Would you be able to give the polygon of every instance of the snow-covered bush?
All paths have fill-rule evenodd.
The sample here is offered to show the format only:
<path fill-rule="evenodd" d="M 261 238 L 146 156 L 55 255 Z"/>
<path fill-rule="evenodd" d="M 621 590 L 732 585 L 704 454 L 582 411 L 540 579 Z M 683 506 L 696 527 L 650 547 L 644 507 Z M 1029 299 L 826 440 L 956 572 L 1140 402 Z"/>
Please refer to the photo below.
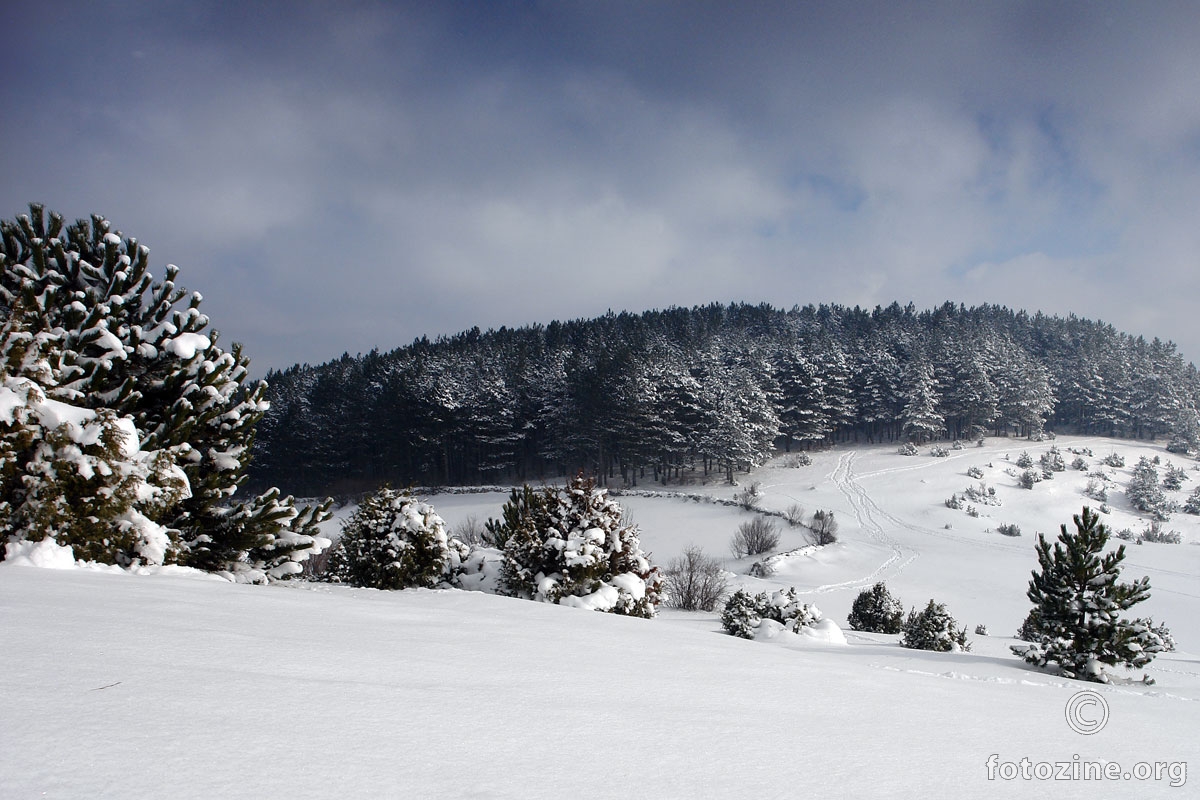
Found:
<path fill-rule="evenodd" d="M 1183 507 L 1185 513 L 1196 515 L 1200 515 L 1200 486 L 1198 486 L 1188 498 Z"/>
<path fill-rule="evenodd" d="M 987 626 L 981 623 L 976 626 L 974 631 L 976 635 L 981 636 L 988 636 L 989 632 Z"/>
<path fill-rule="evenodd" d="M 1104 464 L 1110 467 L 1117 468 L 1121 468 L 1125 466 L 1125 458 L 1121 455 L 1113 451 L 1102 460 Z"/>
<path fill-rule="evenodd" d="M 977 486 L 969 486 L 964 491 L 965 498 L 982 505 L 991 506 L 1001 506 L 1002 502 L 995 490 L 995 488 L 984 483 L 980 482 Z"/>
<path fill-rule="evenodd" d="M 779 546 L 780 534 L 777 524 L 761 516 L 756 517 L 741 524 L 730 542 L 730 548 L 735 558 L 739 558 L 771 552 Z"/>
<path fill-rule="evenodd" d="M 1056 446 L 1051 446 L 1051 448 L 1040 456 L 1039 461 L 1041 467 L 1044 473 L 1062 472 L 1066 469 L 1065 462 L 1061 453 Z"/>
<path fill-rule="evenodd" d="M 919 454 L 919 448 L 912 442 L 906 442 L 899 447 L 898 452 L 900 455 L 907 456 L 915 456 Z"/>
<path fill-rule="evenodd" d="M 949 451 L 940 445 L 935 444 L 930 449 L 930 456 L 940 458 L 949 456 Z"/>
<path fill-rule="evenodd" d="M 1172 491 L 1176 491 L 1182 489 L 1183 482 L 1189 479 L 1187 473 L 1182 469 L 1176 467 L 1172 464 L 1168 462 L 1162 481 L 1162 487 L 1167 490 Z"/>
<path fill-rule="evenodd" d="M 1130 481 L 1126 488 L 1126 495 L 1131 505 L 1137 510 L 1151 514 L 1158 520 L 1165 521 L 1169 519 L 1170 511 L 1167 499 L 1160 488 L 1157 469 L 1152 461 L 1142 456 L 1133 469 Z"/>
<path fill-rule="evenodd" d="M 722 625 L 727 632 L 740 638 L 753 639 L 757 630 L 764 620 L 770 620 L 783 625 L 793 632 L 800 632 L 801 628 L 812 627 L 823 621 L 823 617 L 818 608 L 798 601 L 795 588 L 773 592 L 769 595 L 764 592 L 753 596 L 744 590 L 738 590 L 729 598 L 722 612 Z"/>
<path fill-rule="evenodd" d="M 346 523 L 342 535 L 331 552 L 327 574 L 329 579 L 354 586 L 382 589 L 401 589 L 413 587 L 433 587 L 451 578 L 453 570 L 466 559 L 470 550 L 462 543 L 448 536 L 444 522 L 431 505 L 418 500 L 407 493 L 384 487 L 366 498 Z"/>
<path fill-rule="evenodd" d="M 1177 531 L 1163 531 L 1161 522 L 1157 520 L 1153 520 L 1138 538 L 1138 542 L 1147 542 L 1159 544 L 1180 544 L 1182 541 L 1182 535 Z"/>
<path fill-rule="evenodd" d="M 1081 514 L 1074 517 L 1075 533 L 1062 524 L 1059 538 L 1052 549 L 1045 536 L 1039 534 L 1036 546 L 1040 569 L 1033 574 L 1027 594 L 1037 613 L 1033 644 L 1012 647 L 1012 651 L 1030 663 L 1040 666 L 1055 663 L 1067 677 L 1103 682 L 1110 681 L 1103 667 L 1123 664 L 1132 668 L 1142 667 L 1165 648 L 1163 642 L 1149 626 L 1137 625 L 1120 617 L 1121 612 L 1149 597 L 1149 579 L 1144 577 L 1131 583 L 1117 583 L 1126 548 L 1122 545 L 1114 552 L 1104 553 L 1110 532 L 1094 512 L 1085 506 Z"/>
<path fill-rule="evenodd" d="M 970 646 L 967 640 L 965 627 L 960 630 L 944 604 L 937 603 L 931 599 L 922 611 L 911 610 L 902 627 L 900 645 L 907 648 L 942 652 L 970 651 Z"/>
<path fill-rule="evenodd" d="M 961 510 L 964 504 L 961 495 L 955 494 L 944 500 L 945 507 L 955 510 Z"/>
<path fill-rule="evenodd" d="M 1076 456 L 1071 463 L 1071 468 L 1080 471 L 1087 471 L 1089 466 L 1087 461 L 1082 456 Z"/>
<path fill-rule="evenodd" d="M 593 479 L 578 475 L 565 488 L 514 489 L 502 512 L 504 519 L 487 523 L 490 538 L 503 542 L 504 562 L 500 583 L 503 593 L 535 600 L 640 617 L 652 617 L 660 600 L 663 579 L 660 569 L 649 562 L 640 545 L 637 528 L 624 522 L 620 506 Z"/>
<path fill-rule="evenodd" d="M 1094 478 L 1089 478 L 1088 482 L 1085 487 L 1083 494 L 1087 497 L 1101 503 L 1107 502 L 1108 498 L 1107 487 L 1105 483 Z"/>
<path fill-rule="evenodd" d="M 805 512 L 803 506 L 796 504 L 792 504 L 784 511 L 783 516 L 785 520 L 790 526 L 795 527 L 802 525 L 805 516 Z"/>
<path fill-rule="evenodd" d="M 1027 468 L 1025 471 L 1021 473 L 1018 479 L 1022 488 L 1031 490 L 1035 485 L 1043 480 L 1043 475 L 1039 472 Z"/>
<path fill-rule="evenodd" d="M 1010 523 L 1002 523 L 997 526 L 997 532 L 1003 535 L 1013 537 L 1017 537 L 1021 536 L 1021 530 L 1018 524 Z"/>
<path fill-rule="evenodd" d="M 956 451 L 963 450 L 965 446 L 961 440 L 955 439 L 952 443 L 952 449 Z"/>
<path fill-rule="evenodd" d="M 862 591 L 855 599 L 847 621 L 853 630 L 891 634 L 900 633 L 904 616 L 903 607 L 899 599 L 892 596 L 883 582 L 879 582 L 870 588 Z"/>
<path fill-rule="evenodd" d="M 982 468 L 973 464 L 972 466 L 967 469 L 966 474 L 970 477 L 978 480 L 984 478 L 984 472 Z"/>
<path fill-rule="evenodd" d="M 734 494 L 734 499 L 738 506 L 748 511 L 752 511 L 757 510 L 762 500 L 761 485 L 757 482 L 753 482 L 751 485 Z"/>
<path fill-rule="evenodd" d="M 788 457 L 785 461 L 785 466 L 792 468 L 798 468 L 811 465 L 812 461 L 811 457 L 806 453 L 797 453 Z"/>
<path fill-rule="evenodd" d="M 693 546 L 686 549 L 682 555 L 670 561 L 664 573 L 663 595 L 668 606 L 685 610 L 712 611 L 727 592 L 728 587 L 724 572 L 719 561 L 706 555 L 702 549 Z"/>
<path fill-rule="evenodd" d="M 1032 467 L 1034 463 L 1032 456 L 1027 451 L 1023 451 L 1018 457 L 1016 461 L 1016 466 L 1021 469 L 1028 469 Z"/>
<path fill-rule="evenodd" d="M 75 433 L 97 434 L 95 441 L 75 441 L 73 432 L 40 420 L 46 443 L 59 455 L 37 455 L 20 443 L 30 432 L 11 414 L 4 430 L 12 449 L 4 455 L 6 471 L 0 501 L 0 523 L 11 535 L 23 536 L 31 518 L 74 514 L 88 521 L 66 533 L 83 552 L 121 564 L 126 558 L 166 559 L 256 582 L 300 573 L 300 562 L 329 543 L 318 535 L 317 525 L 328 517 L 328 505 L 301 510 L 275 490 L 244 500 L 235 496 L 244 479 L 256 426 L 267 408 L 265 383 L 249 381 L 248 362 L 237 345 L 225 353 L 199 308 L 202 298 L 177 287 L 178 268 L 167 265 L 163 282 L 155 283 L 149 271 L 149 249 L 115 232 L 101 216 L 67 226 L 62 217 L 36 205 L 14 221 L 0 221 L 0 304 L 4 328 L 2 377 L 33 382 L 42 400 L 66 404 L 93 416 L 77 419 Z M 74 464 L 75 470 L 57 470 L 57 480 L 76 483 L 66 490 L 96 499 L 91 506 L 81 503 L 75 511 L 33 508 L 52 498 L 42 483 L 50 476 L 36 465 L 61 457 Z M 152 497 L 116 501 L 138 483 L 157 488 Z M 156 544 L 129 551 L 129 535 L 153 539 Z M 29 397 L 21 383 L 9 387 Z"/>

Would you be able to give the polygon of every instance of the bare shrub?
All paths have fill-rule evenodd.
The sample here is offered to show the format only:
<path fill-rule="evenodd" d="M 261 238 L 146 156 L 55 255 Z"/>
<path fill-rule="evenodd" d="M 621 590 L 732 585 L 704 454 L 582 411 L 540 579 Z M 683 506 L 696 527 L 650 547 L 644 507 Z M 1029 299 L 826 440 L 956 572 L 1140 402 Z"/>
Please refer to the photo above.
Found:
<path fill-rule="evenodd" d="M 681 556 L 670 561 L 666 570 L 664 585 L 667 605 L 684 610 L 712 611 L 727 593 L 728 585 L 719 561 L 706 555 L 701 548 L 693 546 L 687 548 Z"/>
<path fill-rule="evenodd" d="M 750 486 L 734 494 L 734 501 L 742 508 L 749 511 L 757 510 L 761 502 L 761 488 L 759 482 L 754 482 Z"/>
<path fill-rule="evenodd" d="M 469 515 L 462 520 L 453 528 L 452 535 L 460 541 L 468 546 L 475 547 L 482 545 L 483 541 L 484 527 L 474 515 Z"/>
<path fill-rule="evenodd" d="M 831 544 L 837 541 L 838 524 L 833 511 L 818 510 L 814 513 L 810 528 L 809 540 L 813 545 L 821 546 Z"/>
<path fill-rule="evenodd" d="M 790 526 L 795 527 L 803 524 L 804 516 L 804 508 L 798 504 L 793 504 L 788 507 L 784 513 L 784 518 Z"/>
<path fill-rule="evenodd" d="M 777 524 L 762 517 L 756 517 L 740 525 L 730 544 L 731 550 L 736 558 L 770 552 L 778 547 L 780 536 Z"/>

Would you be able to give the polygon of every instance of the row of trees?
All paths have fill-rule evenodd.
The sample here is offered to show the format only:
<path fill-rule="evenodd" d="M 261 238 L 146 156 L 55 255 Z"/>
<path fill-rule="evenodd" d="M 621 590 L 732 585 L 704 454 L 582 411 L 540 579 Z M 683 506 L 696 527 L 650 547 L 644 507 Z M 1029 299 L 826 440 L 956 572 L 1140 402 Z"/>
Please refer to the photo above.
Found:
<path fill-rule="evenodd" d="M 584 471 L 627 483 L 676 477 L 687 470 L 733 474 L 761 463 L 775 448 L 801 449 L 847 439 L 868 441 L 970 439 L 986 434 L 1036 436 L 1045 428 L 1124 437 L 1172 437 L 1190 445 L 1199 441 L 1200 376 L 1167 342 L 1130 337 L 1101 322 L 1018 312 L 995 306 L 969 308 L 947 304 L 931 312 L 894 305 L 869 311 L 822 305 L 782 311 L 765 305 L 709 305 L 483 332 L 476 329 L 432 342 L 424 339 L 390 352 L 344 357 L 320 366 L 298 366 L 268 375 L 272 406 L 261 426 L 252 478 L 307 491 L 369 488 L 383 481 L 456 484 Z"/>

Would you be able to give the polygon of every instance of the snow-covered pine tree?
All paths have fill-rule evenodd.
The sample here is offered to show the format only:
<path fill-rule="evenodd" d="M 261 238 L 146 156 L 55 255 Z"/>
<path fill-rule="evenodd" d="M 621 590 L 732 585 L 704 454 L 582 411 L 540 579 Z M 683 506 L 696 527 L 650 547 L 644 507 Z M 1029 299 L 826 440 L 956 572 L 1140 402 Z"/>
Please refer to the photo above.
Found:
<path fill-rule="evenodd" d="M 636 526 L 624 523 L 619 505 L 592 479 L 579 475 L 562 489 L 516 490 L 503 510 L 503 520 L 488 522 L 488 538 L 503 547 L 505 558 L 501 578 L 501 590 L 513 596 L 639 617 L 653 617 L 661 595 L 663 578 L 658 567 L 651 565 L 640 546 Z"/>
<path fill-rule="evenodd" d="M 332 580 L 356 586 L 381 589 L 432 588 L 451 577 L 452 572 L 467 556 L 468 548 L 447 534 L 444 522 L 431 505 L 418 500 L 406 492 L 383 487 L 368 497 L 346 523 L 342 536 L 331 551 L 328 574 Z"/>
<path fill-rule="evenodd" d="M 912 610 L 903 624 L 900 643 L 902 647 L 940 652 L 969 651 L 970 647 L 966 637 L 966 628 L 959 629 L 956 622 L 945 606 L 930 599 L 926 607 L 919 612 Z"/>
<path fill-rule="evenodd" d="M 904 616 L 903 607 L 900 601 L 891 594 L 882 581 L 863 591 L 855 598 L 848 621 L 853 630 L 895 634 L 901 632 Z"/>
<path fill-rule="evenodd" d="M 1150 626 L 1136 625 L 1120 617 L 1122 612 L 1149 597 L 1149 579 L 1144 577 L 1131 583 L 1119 583 L 1120 565 L 1126 555 L 1123 543 L 1115 552 L 1103 553 L 1110 533 L 1095 512 L 1085 506 L 1081 515 L 1074 516 L 1075 532 L 1069 532 L 1064 523 L 1057 542 L 1052 547 L 1043 534 L 1039 534 L 1036 546 L 1040 569 L 1033 572 L 1027 593 L 1037 615 L 1036 625 L 1024 626 L 1021 635 L 1037 635 L 1033 644 L 1012 646 L 1013 653 L 1040 667 L 1054 662 L 1069 677 L 1099 682 L 1110 681 L 1103 667 L 1121 664 L 1133 668 L 1145 666 L 1165 645 Z"/>
<path fill-rule="evenodd" d="M 1157 468 L 1147 457 L 1141 456 L 1133 469 L 1131 477 L 1126 489 L 1126 495 L 1133 507 L 1137 510 L 1151 514 L 1160 521 L 1166 521 L 1170 516 L 1167 506 L 1167 500 L 1160 485 Z"/>
<path fill-rule="evenodd" d="M 902 433 L 904 437 L 919 444 L 940 437 L 945 429 L 945 420 L 937 409 L 938 395 L 932 368 L 924 361 L 918 360 L 911 363 L 905 375 L 905 405 L 901 413 Z"/>
<path fill-rule="evenodd" d="M 210 570 L 224 570 L 250 581 L 299 573 L 301 560 L 323 548 L 315 526 L 328 515 L 328 505 L 300 510 L 274 490 L 243 503 L 233 497 L 243 480 L 256 425 L 266 408 L 266 384 L 248 382 L 248 361 L 236 344 L 231 352 L 222 351 L 199 308 L 202 298 L 176 287 L 177 267 L 167 266 L 164 282 L 155 284 L 149 270 L 149 249 L 113 230 L 109 222 L 98 216 L 66 226 L 62 217 L 33 204 L 28 215 L 0 222 L 0 314 L 14 321 L 14 329 L 40 340 L 55 364 L 54 381 L 43 388 L 49 399 L 97 412 L 107 409 L 119 419 L 131 418 L 142 450 L 163 454 L 186 475 L 188 487 L 150 521 L 179 532 L 178 561 Z"/>

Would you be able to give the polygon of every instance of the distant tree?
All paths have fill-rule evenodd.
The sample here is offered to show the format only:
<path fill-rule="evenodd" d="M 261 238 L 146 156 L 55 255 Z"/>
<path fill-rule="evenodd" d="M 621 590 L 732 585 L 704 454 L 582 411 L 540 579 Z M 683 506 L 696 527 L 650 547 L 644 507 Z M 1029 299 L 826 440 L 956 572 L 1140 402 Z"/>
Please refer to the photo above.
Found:
<path fill-rule="evenodd" d="M 966 637 L 966 628 L 959 629 L 956 622 L 947 610 L 945 604 L 936 603 L 932 598 L 921 612 L 911 611 L 902 627 L 901 646 L 909 648 L 942 652 L 959 651 L 970 651 L 970 646 Z"/>
<path fill-rule="evenodd" d="M 899 600 L 891 595 L 883 582 L 879 582 L 869 589 L 862 590 L 854 601 L 848 622 L 853 630 L 893 634 L 900 633 L 904 617 L 903 607 Z"/>

